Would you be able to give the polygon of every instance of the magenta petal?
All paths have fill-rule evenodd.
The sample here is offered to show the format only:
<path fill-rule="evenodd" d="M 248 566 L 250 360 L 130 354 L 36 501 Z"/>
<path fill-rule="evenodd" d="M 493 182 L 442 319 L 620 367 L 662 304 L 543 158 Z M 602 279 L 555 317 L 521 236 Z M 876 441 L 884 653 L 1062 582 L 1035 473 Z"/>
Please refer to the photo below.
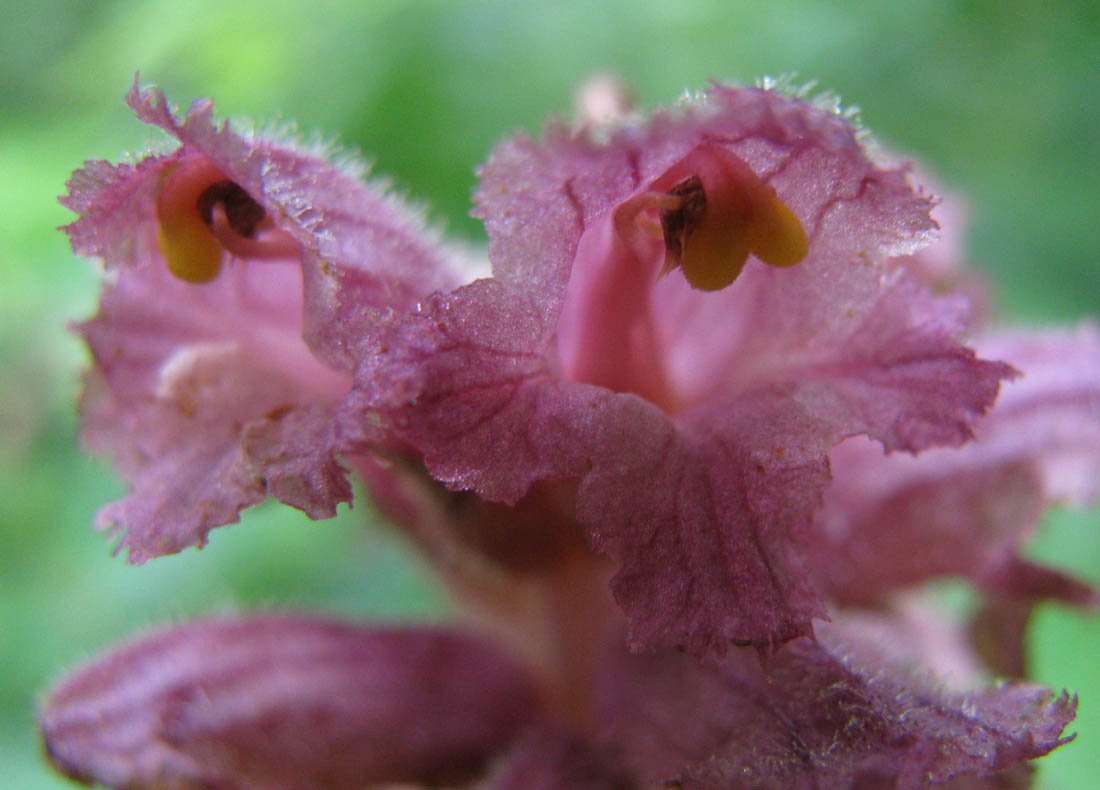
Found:
<path fill-rule="evenodd" d="M 182 119 L 173 115 L 160 91 L 135 87 L 127 98 L 139 117 L 176 137 L 182 145 L 173 154 L 149 156 L 132 165 L 90 162 L 73 176 L 63 203 L 80 215 L 67 229 L 77 253 L 101 258 L 114 281 L 105 286 L 99 315 L 78 327 L 92 349 L 96 370 L 88 376 L 82 406 L 86 421 L 84 435 L 91 447 L 114 457 L 132 490 L 131 496 L 100 511 L 98 523 L 123 537 L 133 563 L 203 543 L 210 528 L 236 521 L 240 510 L 272 495 L 316 518 L 333 516 L 337 503 L 350 501 L 351 490 L 335 454 L 336 437 L 333 407 L 348 387 L 352 352 L 385 313 L 404 309 L 434 288 L 454 286 L 460 278 L 457 260 L 441 252 L 419 218 L 394 199 L 361 183 L 355 163 L 335 167 L 318 152 L 235 132 L 228 124 L 215 125 L 210 102 L 196 102 Z M 262 206 L 286 245 L 278 247 L 277 260 L 242 260 L 226 255 L 217 278 L 201 285 L 186 284 L 169 274 L 158 243 L 157 198 L 167 176 L 195 163 L 212 165 Z"/>
<path fill-rule="evenodd" d="M 157 179 L 164 170 L 180 160 L 182 151 L 177 151 L 167 155 L 150 155 L 133 164 L 126 163 L 115 165 L 102 160 L 86 161 L 83 169 L 75 171 L 67 184 L 67 194 L 60 198 L 61 204 L 78 214 L 80 218 L 64 228 L 76 254 L 100 258 L 110 267 L 121 265 L 136 265 L 156 254 L 152 227 Z"/>
<path fill-rule="evenodd" d="M 502 145 L 483 169 L 478 211 L 485 217 L 496 278 L 427 299 L 370 346 L 356 374 L 356 388 L 346 401 L 348 435 L 421 455 L 430 473 L 454 489 L 470 489 L 490 500 L 514 503 L 539 479 L 580 478 L 577 512 L 596 545 L 623 566 L 613 587 L 630 620 L 632 640 L 640 648 L 674 644 L 699 652 L 748 641 L 767 648 L 809 631 L 809 622 L 823 612 L 799 564 L 799 528 L 808 522 L 828 480 L 826 453 L 847 436 L 866 433 L 890 449 L 913 451 L 965 442 L 1011 368 L 980 359 L 954 339 L 965 328 L 966 300 L 934 297 L 916 285 L 890 256 L 917 248 L 930 231 L 929 200 L 914 193 L 901 170 L 882 169 L 868 159 L 845 120 L 791 97 L 754 89 L 716 88 L 702 104 L 655 116 L 646 128 L 627 128 L 604 143 L 552 129 L 543 145 L 521 138 Z M 808 227 L 811 250 L 799 264 L 780 270 L 751 261 L 727 290 L 704 294 L 675 283 L 675 272 L 653 286 L 655 333 L 680 410 L 562 376 L 556 325 L 582 234 L 702 141 L 721 142 L 759 172 Z"/>
<path fill-rule="evenodd" d="M 591 527 L 595 543 L 623 564 L 611 587 L 631 620 L 631 639 L 639 646 L 676 644 L 698 653 L 732 640 L 768 648 L 810 631 L 810 619 L 825 615 L 801 560 L 815 551 L 803 529 L 816 510 L 830 477 L 825 454 L 848 433 L 875 432 L 875 425 L 889 425 L 892 436 L 882 441 L 914 442 L 949 441 L 954 431 L 966 431 L 965 410 L 951 403 L 950 384 L 967 380 L 973 360 L 947 353 L 942 357 L 883 364 L 849 362 L 860 374 L 840 369 L 748 392 L 672 421 L 664 430 L 664 443 L 654 452 L 654 443 L 637 440 L 646 433 L 638 420 L 620 422 L 622 441 L 606 464 L 596 464 L 581 487 L 577 513 Z M 915 415 L 926 405 L 937 410 L 939 420 L 890 421 L 884 411 L 904 412 L 908 400 Z M 940 370 L 940 376 L 928 382 L 924 366 Z"/>
<path fill-rule="evenodd" d="M 336 443 L 335 428 L 335 408 L 317 403 L 298 407 L 286 407 L 268 412 L 263 420 L 248 424 L 242 434 L 241 445 L 244 455 L 252 465 L 262 470 L 264 486 L 268 492 L 282 502 L 302 510 L 314 519 L 335 517 L 337 503 L 351 501 L 352 494 L 345 470 L 337 460 L 333 449 Z"/>
<path fill-rule="evenodd" d="M 48 695 L 40 713 L 40 724 L 51 760 L 66 776 L 115 788 L 156 787 L 246 787 L 252 790 L 351 790 L 392 782 L 456 782 L 475 774 L 490 755 L 505 748 L 518 729 L 536 715 L 535 691 L 526 677 L 507 659 L 479 640 L 443 630 L 364 628 L 299 616 L 264 616 L 199 622 L 157 632 L 107 654 L 65 680 Z"/>
<path fill-rule="evenodd" d="M 1024 374 L 1006 387 L 994 410 L 976 424 L 977 440 L 959 449 L 934 449 L 917 456 L 883 455 L 880 447 L 856 438 L 837 447 L 830 456 L 835 479 L 827 495 L 806 559 L 820 589 L 841 602 L 870 604 L 901 587 L 943 574 L 966 575 L 992 590 L 1019 598 L 1054 597 L 1077 604 L 1096 605 L 1096 595 L 1079 582 L 1021 560 L 1017 553 L 1022 543 L 1032 534 L 1045 510 L 1054 504 L 1086 505 L 1095 500 L 1100 476 L 1100 332 L 1085 325 L 1078 330 L 995 336 L 981 342 L 982 351 L 1017 365 Z"/>
<path fill-rule="evenodd" d="M 1004 367 L 979 361 L 944 340 L 928 340 L 926 357 L 910 356 L 906 344 L 880 359 L 860 359 L 858 344 L 845 351 L 847 361 L 742 393 L 680 417 L 671 417 L 636 397 L 551 377 L 552 364 L 540 354 L 539 311 L 526 296 L 497 281 L 482 281 L 448 295 L 425 300 L 422 312 L 397 325 L 366 358 L 357 376 L 360 385 L 345 402 L 351 416 L 348 432 L 379 440 L 372 432 L 380 423 L 423 453 L 429 472 L 456 488 L 470 488 L 490 499 L 514 503 L 538 480 L 582 476 L 577 511 L 597 545 L 623 564 L 612 588 L 632 621 L 632 638 L 637 645 L 680 644 L 698 653 L 733 640 L 773 645 L 808 631 L 810 619 L 823 613 L 797 563 L 795 527 L 809 518 L 827 482 L 826 451 L 846 435 L 883 426 L 882 440 L 906 446 L 958 440 L 969 430 L 967 417 L 991 399 Z"/>
<path fill-rule="evenodd" d="M 844 790 L 867 787 L 916 789 L 962 777 L 978 779 L 1009 770 L 1068 741 L 1061 734 L 1075 714 L 1076 700 L 1030 684 L 1008 685 L 968 692 L 946 692 L 937 679 L 883 659 L 879 652 L 855 640 L 859 633 L 824 630 L 818 644 L 808 639 L 793 640 L 761 666 L 755 651 L 733 650 L 724 661 L 699 665 L 680 655 L 631 656 L 613 676 L 603 701 L 608 744 L 625 744 L 623 761 L 651 783 L 665 781 L 676 787 L 704 789 L 734 787 L 756 790 Z"/>
<path fill-rule="evenodd" d="M 630 635 L 633 646 L 680 645 L 698 656 L 712 648 L 722 654 L 729 642 L 751 643 L 768 650 L 789 639 L 809 633 L 811 619 L 825 614 L 800 570 L 797 554 L 798 528 L 817 503 L 828 476 L 827 466 L 810 448 L 820 427 L 803 423 L 804 415 L 785 414 L 772 397 L 757 395 L 724 404 L 721 416 L 709 411 L 670 425 L 662 416 L 621 404 L 599 460 L 582 484 L 578 497 L 578 518 L 590 525 L 594 543 L 622 564 L 610 587 L 631 621 Z"/>
<path fill-rule="evenodd" d="M 699 653 L 730 638 L 773 645 L 808 631 L 810 618 L 822 612 L 797 576 L 789 573 L 789 527 L 815 500 L 826 479 L 825 461 L 791 454 L 780 464 L 769 451 L 762 467 L 753 450 L 735 442 L 746 426 L 700 420 L 681 430 L 649 403 L 587 385 L 555 381 L 543 372 L 547 364 L 536 355 L 519 352 L 536 322 L 520 298 L 508 299 L 509 288 L 496 282 L 481 282 L 424 305 L 444 319 L 412 318 L 382 343 L 406 357 L 383 353 L 367 359 L 369 389 L 355 391 L 344 404 L 384 417 L 424 454 L 429 472 L 457 487 L 472 488 L 490 499 L 515 503 L 536 480 L 584 476 L 577 504 L 577 516 L 590 527 L 596 543 L 625 565 L 612 586 L 619 601 L 634 619 L 633 641 L 642 644 L 681 642 Z M 512 308 L 499 323 L 501 310 L 476 316 L 472 309 L 490 298 Z M 464 309 L 471 318 L 451 324 L 446 319 Z M 790 493 L 777 500 L 773 495 L 779 485 Z M 769 435 L 782 444 L 779 423 Z"/>
<path fill-rule="evenodd" d="M 119 548 L 126 547 L 134 563 L 203 543 L 210 528 L 237 521 L 240 510 L 271 494 L 317 518 L 332 517 L 337 503 L 350 501 L 352 491 L 336 458 L 334 408 L 347 380 L 316 361 L 297 334 L 294 316 L 301 308 L 296 266 L 268 262 L 262 272 L 243 268 L 224 273 L 216 282 L 197 288 L 178 281 L 160 267 L 124 268 L 104 291 L 99 315 L 78 327 L 91 348 L 96 368 L 86 376 L 82 405 L 85 442 L 94 450 L 112 456 L 132 489 L 130 496 L 101 510 L 96 521 L 114 534 L 125 533 Z"/>
<path fill-rule="evenodd" d="M 1100 493 L 1100 329 L 1093 323 L 1085 323 L 1073 329 L 1005 332 L 991 334 L 979 340 L 979 349 L 988 357 L 1007 360 L 1023 372 L 1023 376 L 1005 389 L 996 408 L 980 429 L 988 453 L 1004 456 L 1020 453 L 1033 460 L 1041 476 L 1045 501 L 1081 507 L 1091 505 Z"/>

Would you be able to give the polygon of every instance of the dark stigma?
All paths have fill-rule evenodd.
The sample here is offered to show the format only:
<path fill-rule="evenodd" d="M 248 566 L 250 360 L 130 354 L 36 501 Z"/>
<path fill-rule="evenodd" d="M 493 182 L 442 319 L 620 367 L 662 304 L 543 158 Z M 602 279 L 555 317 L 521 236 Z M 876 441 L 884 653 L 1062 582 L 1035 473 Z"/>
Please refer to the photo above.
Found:
<path fill-rule="evenodd" d="M 245 190 L 231 180 L 223 180 L 210 185 L 200 194 L 196 202 L 196 208 L 204 222 L 209 226 L 213 221 L 213 205 L 220 203 L 223 207 L 230 226 L 236 233 L 245 238 L 252 238 L 255 234 L 257 227 L 265 216 L 265 209 L 249 196 Z"/>
<path fill-rule="evenodd" d="M 660 211 L 660 220 L 663 233 L 667 259 L 672 266 L 678 265 L 682 257 L 684 244 L 687 238 L 702 220 L 706 210 L 706 196 L 701 182 L 698 176 L 692 176 L 670 188 L 667 194 L 681 198 L 681 205 L 675 209 L 668 209 Z"/>

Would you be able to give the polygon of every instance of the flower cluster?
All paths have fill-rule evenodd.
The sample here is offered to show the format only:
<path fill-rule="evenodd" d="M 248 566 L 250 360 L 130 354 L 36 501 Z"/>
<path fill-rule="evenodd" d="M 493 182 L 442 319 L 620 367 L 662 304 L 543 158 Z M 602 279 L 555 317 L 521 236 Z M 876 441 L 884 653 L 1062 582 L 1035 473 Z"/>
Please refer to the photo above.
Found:
<path fill-rule="evenodd" d="M 1028 761 L 1062 744 L 1077 701 L 1024 682 L 1023 632 L 1031 607 L 1042 598 L 1095 607 L 1096 593 L 1080 582 L 1017 553 L 1050 504 L 1092 502 L 1100 475 L 1100 333 L 1093 327 L 1012 334 L 985 327 L 981 288 L 950 245 L 936 245 L 935 201 L 831 105 L 771 85 L 722 86 L 644 119 L 619 106 L 502 143 L 481 170 L 475 210 L 489 233 L 488 261 L 427 231 L 420 218 L 351 165 L 279 140 L 247 136 L 214 121 L 208 101 L 177 117 L 157 90 L 134 87 L 127 100 L 141 119 L 170 133 L 179 148 L 120 165 L 92 161 L 74 175 L 63 203 L 80 216 L 67 230 L 76 252 L 103 260 L 107 278 L 98 315 L 78 327 L 93 355 L 81 404 L 87 445 L 112 457 L 131 491 L 97 515 L 135 564 L 206 542 L 208 532 L 269 495 L 322 519 L 351 497 L 348 472 L 355 471 L 380 509 L 421 548 L 468 616 L 461 627 L 382 628 L 279 613 L 204 620 L 143 636 L 66 678 L 45 698 L 39 718 L 51 762 L 70 778 L 115 788 L 347 790 L 398 783 L 500 790 L 524 788 L 1003 788 L 1029 785 Z M 970 621 L 933 610 L 918 586 L 944 575 L 971 579 L 983 602 Z"/>

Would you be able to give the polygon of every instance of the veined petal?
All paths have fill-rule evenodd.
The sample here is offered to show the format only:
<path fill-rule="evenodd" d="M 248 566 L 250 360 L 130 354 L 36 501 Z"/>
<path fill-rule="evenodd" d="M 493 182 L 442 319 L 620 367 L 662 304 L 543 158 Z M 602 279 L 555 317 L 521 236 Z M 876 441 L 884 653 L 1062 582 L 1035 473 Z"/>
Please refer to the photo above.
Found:
<path fill-rule="evenodd" d="M 422 457 L 429 471 L 452 488 L 472 490 L 490 500 L 514 503 L 539 479 L 579 479 L 577 513 L 595 544 L 622 565 L 613 587 L 630 620 L 635 646 L 680 645 L 698 653 L 748 641 L 768 649 L 803 633 L 823 610 L 800 571 L 798 543 L 828 481 L 826 454 L 848 435 L 868 434 L 893 451 L 963 443 L 1012 368 L 979 359 L 955 339 L 965 328 L 966 300 L 934 296 L 909 279 L 892 257 L 918 248 L 931 231 L 930 200 L 913 192 L 903 170 L 884 169 L 867 158 L 846 120 L 773 91 L 717 87 L 702 102 L 655 116 L 646 127 L 626 127 L 605 143 L 552 128 L 544 144 L 520 138 L 501 145 L 483 170 L 477 212 L 486 219 L 495 278 L 423 301 L 365 353 L 346 407 L 348 433 L 373 442 L 388 441 Z M 608 298 L 652 309 L 646 332 L 620 335 L 653 343 L 650 354 L 637 356 L 611 333 L 605 366 L 660 361 L 664 369 L 635 387 L 570 376 L 562 342 L 581 344 L 585 336 L 558 322 L 571 311 L 571 279 L 579 251 L 617 250 L 614 265 L 630 263 L 611 241 L 584 235 L 704 143 L 729 149 L 799 219 L 810 241 L 805 258 L 782 269 L 750 259 L 732 286 L 709 294 L 694 289 L 673 270 L 651 287 L 639 279 L 608 284 Z M 586 318 L 596 323 L 618 313 L 610 309 Z"/>
<path fill-rule="evenodd" d="M 336 457 L 335 405 L 348 384 L 345 377 L 316 360 L 300 338 L 300 275 L 296 264 L 268 262 L 262 270 L 237 268 L 202 286 L 187 285 L 158 266 L 121 269 L 102 295 L 99 315 L 77 327 L 91 349 L 95 367 L 86 376 L 81 405 L 84 441 L 91 449 L 111 457 L 132 489 L 129 496 L 100 510 L 96 523 L 122 538 L 118 548 L 126 548 L 135 564 L 205 542 L 209 529 L 237 521 L 240 510 L 273 495 L 317 518 L 332 517 L 339 502 L 351 501 L 351 488 Z"/>
<path fill-rule="evenodd" d="M 969 225 L 970 208 L 961 196 L 943 188 L 936 179 L 914 163 L 910 178 L 923 192 L 934 194 L 937 201 L 930 214 L 938 226 L 938 238 L 936 242 L 898 259 L 912 276 L 936 293 L 961 293 L 969 297 L 973 323 L 979 324 L 990 315 L 993 309 L 992 284 L 979 272 L 970 267 L 966 252 L 966 236 Z"/>
<path fill-rule="evenodd" d="M 979 350 L 1019 366 L 1022 376 L 1006 386 L 994 410 L 976 423 L 976 440 L 960 449 L 933 449 L 918 456 L 884 455 L 879 447 L 857 438 L 838 446 L 829 457 L 834 475 L 807 554 L 808 569 L 821 590 L 840 602 L 870 604 L 894 591 L 936 575 L 962 575 L 1009 597 L 1032 599 L 1053 596 L 1076 604 L 1095 605 L 1098 598 L 1086 586 L 1019 558 L 1019 547 L 1034 532 L 1043 513 L 1053 504 L 1087 505 L 1096 500 L 1100 468 L 1100 331 L 1086 324 L 1075 330 L 995 334 L 979 341 Z"/>
<path fill-rule="evenodd" d="M 390 309 L 404 309 L 435 289 L 455 286 L 465 278 L 464 260 L 444 250 L 416 212 L 385 192 L 385 187 L 373 188 L 361 180 L 366 168 L 347 157 L 341 166 L 335 166 L 319 152 L 260 137 L 245 137 L 226 124 L 215 125 L 211 101 L 196 101 L 182 120 L 172 113 L 163 94 L 154 89 L 140 89 L 136 83 L 127 100 L 141 120 L 160 127 L 178 139 L 186 151 L 201 154 L 267 210 L 277 224 L 299 243 L 306 290 L 305 336 L 316 354 L 341 368 L 352 366 L 345 347 L 369 327 L 369 323 Z"/>
<path fill-rule="evenodd" d="M 334 166 L 320 152 L 241 133 L 213 121 L 211 102 L 196 102 L 182 118 L 173 114 L 161 92 L 135 86 L 127 99 L 140 118 L 163 129 L 181 142 L 177 151 L 115 166 L 98 160 L 74 174 L 62 202 L 81 216 L 66 228 L 77 253 L 100 258 L 110 274 L 98 316 L 78 327 L 91 348 L 95 365 L 82 401 L 88 444 L 115 458 L 132 489 L 131 496 L 100 511 L 99 524 L 121 534 L 134 562 L 204 543 L 209 529 L 237 520 L 239 511 L 271 494 L 317 518 L 332 516 L 338 502 L 350 500 L 351 491 L 336 458 L 335 404 L 349 386 L 353 351 L 391 311 L 405 309 L 431 290 L 460 283 L 462 260 L 438 248 L 418 216 L 390 196 L 359 181 L 362 169 L 352 163 Z"/>
<path fill-rule="evenodd" d="M 736 787 L 751 790 L 843 790 L 858 787 L 886 787 L 912 790 L 956 780 L 960 787 L 998 787 L 997 778 L 1069 740 L 1061 735 L 1075 714 L 1076 700 L 1027 683 L 964 691 L 948 691 L 926 671 L 917 670 L 895 643 L 885 650 L 867 639 L 862 628 L 849 628 L 842 617 L 821 629 L 816 640 L 794 639 L 762 664 L 753 650 L 734 650 L 723 660 L 698 663 L 674 652 L 624 658 L 621 666 L 609 673 L 601 703 L 608 749 L 623 744 L 622 762 L 651 784 L 696 790 Z"/>
<path fill-rule="evenodd" d="M 505 749 L 521 727 L 539 716 L 534 686 L 514 664 L 490 646 L 461 633 L 432 629 L 358 627 L 304 616 L 272 615 L 195 622 L 149 634 L 100 658 L 63 681 L 48 694 L 38 717 L 50 759 L 66 776 L 115 788 L 147 787 L 348 790 L 395 782 L 456 782 L 475 776 L 493 754 Z"/>

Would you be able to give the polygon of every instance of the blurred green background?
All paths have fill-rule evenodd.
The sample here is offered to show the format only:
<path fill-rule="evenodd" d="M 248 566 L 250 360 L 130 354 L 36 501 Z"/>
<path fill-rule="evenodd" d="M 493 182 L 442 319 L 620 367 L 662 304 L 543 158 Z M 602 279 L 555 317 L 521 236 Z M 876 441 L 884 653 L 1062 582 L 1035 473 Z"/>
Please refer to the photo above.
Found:
<path fill-rule="evenodd" d="M 967 197 L 972 211 L 971 256 L 998 283 L 1006 320 L 1070 322 L 1100 310 L 1096 207 L 1100 137 L 1100 5 L 1090 2 L 747 2 L 712 1 L 406 2 L 78 2 L 5 2 L 0 63 L 0 272 L 0 404 L 0 761 L 7 787 L 32 790 L 69 787 L 40 761 L 32 723 L 34 696 L 65 668 L 138 627 L 199 612 L 268 605 L 315 608 L 370 617 L 429 618 L 444 616 L 437 592 L 399 540 L 377 528 L 363 530 L 367 502 L 333 521 L 313 523 L 277 505 L 257 508 L 239 526 L 214 532 L 209 548 L 129 568 L 89 526 L 95 508 L 123 491 L 108 467 L 78 452 L 74 406 L 84 354 L 63 325 L 93 312 L 98 280 L 90 263 L 74 259 L 58 227 L 72 217 L 55 202 L 70 171 L 87 158 L 117 159 L 151 137 L 121 103 L 136 70 L 184 106 L 195 96 L 214 97 L 220 115 L 296 121 L 363 152 L 454 232 L 478 241 L 481 228 L 466 216 L 476 165 L 496 140 L 517 128 L 535 133 L 547 115 L 569 111 L 574 87 L 596 71 L 611 70 L 630 83 L 643 107 L 667 102 L 713 78 L 744 80 L 792 71 L 862 106 L 864 121 L 884 143 L 919 156 L 944 184 Z M 1100 788 L 1100 621 L 1088 615 L 1048 606 L 1039 613 L 1031 637 L 1038 680 L 1080 692 L 1079 741 L 1040 763 L 1043 788 Z M 1055 513 L 1033 547 L 1033 553 L 1100 583 L 1100 515 Z"/>

